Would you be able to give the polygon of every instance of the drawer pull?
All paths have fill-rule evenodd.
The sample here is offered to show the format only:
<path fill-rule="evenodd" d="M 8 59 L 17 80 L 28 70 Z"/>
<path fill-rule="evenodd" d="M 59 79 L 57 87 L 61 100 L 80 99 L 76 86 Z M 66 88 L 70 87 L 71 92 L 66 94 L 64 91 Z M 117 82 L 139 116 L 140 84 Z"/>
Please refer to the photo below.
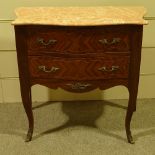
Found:
<path fill-rule="evenodd" d="M 38 69 L 42 71 L 47 73 L 51 73 L 52 72 L 53 73 L 60 69 L 60 68 L 52 66 L 50 70 L 47 70 L 45 66 L 38 66 Z"/>
<path fill-rule="evenodd" d="M 119 66 L 113 66 L 109 69 L 105 66 L 98 68 L 99 71 L 106 72 L 112 72 L 118 70 L 119 70 Z"/>
<path fill-rule="evenodd" d="M 92 85 L 88 83 L 85 83 L 87 84 L 76 82 L 78 83 L 71 84 L 73 83 L 65 84 L 71 87 L 71 89 L 76 90 L 83 90 Z"/>
<path fill-rule="evenodd" d="M 51 39 L 46 42 L 45 42 L 43 38 L 38 38 L 37 41 L 39 43 L 42 45 L 47 46 L 51 44 L 51 45 L 57 42 L 57 40 Z"/>
<path fill-rule="evenodd" d="M 119 38 L 113 38 L 112 41 L 108 41 L 108 39 L 104 39 L 106 38 L 99 40 L 100 43 L 104 45 L 112 45 L 120 42 L 122 40 Z"/>

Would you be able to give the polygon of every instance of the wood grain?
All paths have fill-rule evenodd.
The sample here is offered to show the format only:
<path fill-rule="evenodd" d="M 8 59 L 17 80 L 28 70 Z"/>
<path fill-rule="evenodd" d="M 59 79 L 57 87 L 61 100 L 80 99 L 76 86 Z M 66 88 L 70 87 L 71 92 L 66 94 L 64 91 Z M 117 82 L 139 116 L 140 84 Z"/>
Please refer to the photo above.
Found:
<path fill-rule="evenodd" d="M 131 34 L 132 36 L 130 29 L 132 28 L 129 26 L 125 27 L 125 28 L 121 26 L 107 26 L 91 27 L 93 26 L 85 27 L 59 27 L 43 26 L 45 27 L 40 26 L 34 27 L 36 26 L 27 26 L 27 30 L 28 50 L 29 54 L 45 54 L 42 52 L 56 53 L 54 52 L 65 53 L 79 54 L 86 53 L 93 53 L 114 52 L 129 52 L 130 50 L 130 40 Z M 44 43 L 48 44 L 51 39 L 56 40 L 55 44 L 44 45 L 39 42 L 38 43 L 38 39 L 43 39 Z M 111 44 L 115 38 L 119 38 L 120 42 L 112 44 Z M 99 41 L 104 39 L 105 39 L 107 40 L 108 44 L 103 44 Z"/>
<path fill-rule="evenodd" d="M 65 80 L 80 80 L 78 81 L 85 80 L 94 80 L 105 79 L 124 78 L 128 78 L 129 64 L 129 56 L 116 56 L 110 55 L 106 57 L 100 57 L 95 59 L 91 58 L 59 58 L 43 56 L 29 56 L 29 66 L 30 74 L 31 78 L 45 78 L 49 79 L 49 78 Z M 46 72 L 42 70 L 39 69 L 39 66 L 45 66 Z M 59 69 L 57 70 L 52 72 L 50 68 L 55 67 Z M 115 70 L 112 70 L 113 65 L 114 67 L 119 67 Z M 107 68 L 104 70 L 100 70 L 104 67 Z"/>

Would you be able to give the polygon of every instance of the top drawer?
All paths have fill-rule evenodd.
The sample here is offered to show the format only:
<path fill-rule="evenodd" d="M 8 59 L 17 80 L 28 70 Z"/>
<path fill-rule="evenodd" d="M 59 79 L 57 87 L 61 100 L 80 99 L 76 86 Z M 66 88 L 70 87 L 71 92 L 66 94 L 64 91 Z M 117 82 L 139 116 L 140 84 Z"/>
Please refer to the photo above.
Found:
<path fill-rule="evenodd" d="M 89 26 L 83 27 L 79 27 L 49 26 L 27 26 L 28 47 L 28 51 L 31 56 L 31 54 L 52 53 L 67 53 L 76 54 L 93 53 L 114 52 L 129 52 L 130 50 L 130 38 L 131 34 L 130 30 L 130 26 L 127 26 L 116 25 L 112 26 L 103 26 L 87 27 Z"/>

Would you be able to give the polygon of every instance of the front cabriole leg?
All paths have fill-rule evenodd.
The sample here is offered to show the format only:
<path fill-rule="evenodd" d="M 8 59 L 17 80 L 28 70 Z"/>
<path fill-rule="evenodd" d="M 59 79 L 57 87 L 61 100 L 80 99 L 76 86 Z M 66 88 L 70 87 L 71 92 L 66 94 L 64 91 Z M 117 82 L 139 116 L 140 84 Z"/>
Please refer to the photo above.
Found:
<path fill-rule="evenodd" d="M 126 133 L 128 142 L 132 144 L 136 143 L 135 142 L 133 139 L 132 134 L 130 129 L 130 125 L 132 117 L 134 111 L 130 105 L 131 105 L 132 100 L 131 97 L 132 99 L 131 95 L 129 99 L 129 103 L 128 106 L 129 104 L 127 111 L 125 122 Z"/>
<path fill-rule="evenodd" d="M 22 80 L 21 83 L 21 94 L 24 108 L 28 118 L 29 127 L 25 141 L 26 142 L 27 142 L 31 141 L 33 133 L 34 123 L 33 113 L 32 108 L 31 91 L 31 88 L 22 84 Z"/>

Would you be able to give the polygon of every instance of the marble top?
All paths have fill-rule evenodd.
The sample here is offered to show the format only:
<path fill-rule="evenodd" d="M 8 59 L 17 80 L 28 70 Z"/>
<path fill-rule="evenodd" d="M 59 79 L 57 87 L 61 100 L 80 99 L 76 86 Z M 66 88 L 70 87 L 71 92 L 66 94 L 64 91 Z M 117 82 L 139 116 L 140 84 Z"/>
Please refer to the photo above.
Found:
<path fill-rule="evenodd" d="M 109 6 L 102 6 L 100 7 L 21 7 L 16 9 L 15 11 L 17 18 L 11 23 L 14 25 L 26 25 L 30 24 L 45 25 L 51 25 L 72 26 L 87 26 L 108 25 L 127 24 L 136 24 L 141 25 L 149 23 L 145 20 L 143 18 L 147 10 L 143 7 L 127 7 L 119 6 L 121 7 Z"/>

